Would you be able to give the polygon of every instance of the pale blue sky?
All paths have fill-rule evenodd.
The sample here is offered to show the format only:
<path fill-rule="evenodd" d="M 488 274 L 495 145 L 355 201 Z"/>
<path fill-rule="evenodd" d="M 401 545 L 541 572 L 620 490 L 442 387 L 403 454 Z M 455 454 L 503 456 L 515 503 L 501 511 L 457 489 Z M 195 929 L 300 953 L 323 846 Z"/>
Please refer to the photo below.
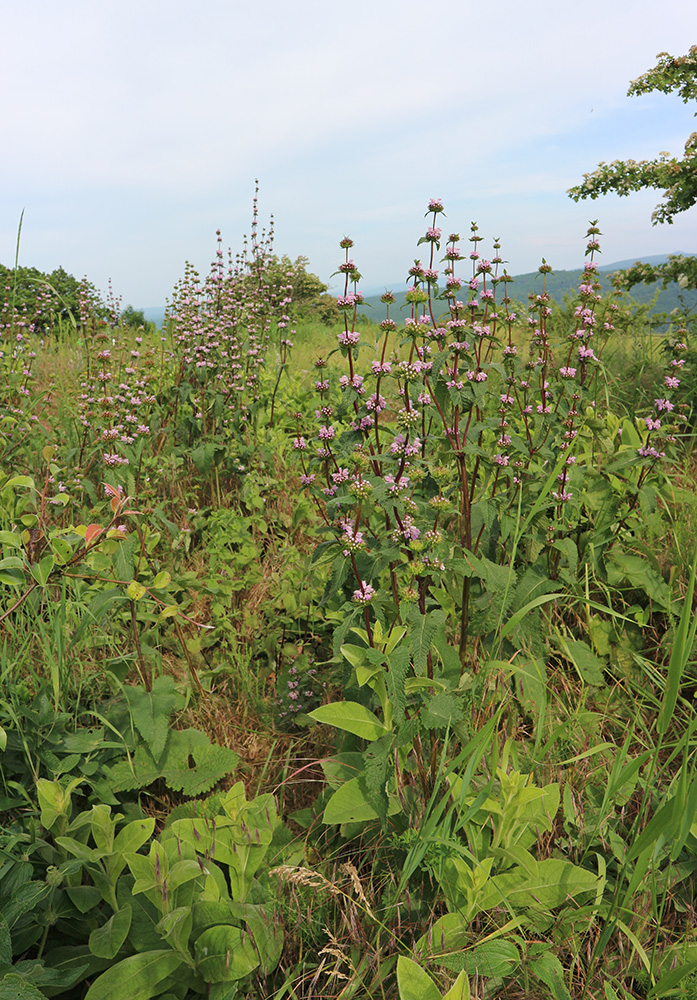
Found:
<path fill-rule="evenodd" d="M 471 220 L 479 222 L 483 252 L 498 235 L 511 274 L 534 270 L 543 256 L 557 268 L 576 267 L 582 260 L 587 221 L 599 218 L 604 262 L 678 250 L 697 252 L 697 208 L 677 218 L 673 226 L 651 227 L 650 214 L 660 195 L 656 191 L 575 204 L 564 193 L 601 160 L 654 157 L 662 149 L 679 154 L 688 135 L 697 128 L 694 107 L 660 94 L 626 98 L 628 83 L 652 66 L 659 51 L 683 54 L 697 41 L 697 3 L 684 0 L 609 0 L 598 8 L 559 0 L 453 0 L 428 14 L 423 0 L 267 1 L 210 0 L 202 7 L 180 0 L 24 0 L 3 10 L 3 153 L 0 175 L 0 263 L 12 264 L 20 211 L 25 209 L 20 262 L 49 271 L 59 265 L 105 289 L 109 277 L 124 302 L 143 307 L 164 304 L 188 259 L 205 272 L 215 251 L 215 230 L 221 227 L 225 244 L 237 250 L 248 231 L 255 177 L 260 178 L 260 219 L 275 215 L 277 252 L 310 257 L 310 267 L 326 281 L 342 257 L 337 242 L 347 233 L 357 242 L 352 253 L 368 287 L 401 281 L 415 255 L 429 197 L 442 197 L 447 212 L 441 227 L 467 235 Z"/>

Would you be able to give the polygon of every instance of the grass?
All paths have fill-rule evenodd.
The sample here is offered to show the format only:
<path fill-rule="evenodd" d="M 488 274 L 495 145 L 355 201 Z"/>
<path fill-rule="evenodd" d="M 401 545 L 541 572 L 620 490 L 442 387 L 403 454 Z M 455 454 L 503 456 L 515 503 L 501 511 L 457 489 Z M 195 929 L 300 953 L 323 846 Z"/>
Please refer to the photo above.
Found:
<path fill-rule="evenodd" d="M 363 323 L 361 351 L 336 345 L 349 324 L 297 323 L 289 361 L 266 332 L 265 367 L 233 394 L 185 359 L 193 338 L 190 323 L 162 349 L 127 330 L 108 330 L 101 342 L 64 338 L 37 351 L 32 392 L 39 418 L 18 448 L 10 402 L 4 412 L 0 506 L 3 584 L 0 737 L 4 831 L 0 839 L 0 903 L 6 908 L 23 880 L 50 887 L 54 868 L 66 881 L 49 900 L 43 888 L 4 932 L 25 987 L 94 1000 L 106 966 L 124 970 L 137 951 L 127 934 L 99 964 L 99 934 L 116 912 L 107 894 L 85 912 L 73 909 L 81 891 L 103 887 L 95 867 L 109 840 L 91 827 L 108 812 L 156 819 L 153 840 L 133 850 L 113 879 L 133 907 L 149 848 L 165 851 L 171 824 L 224 814 L 219 831 L 240 831 L 234 852 L 269 848 L 223 926 L 244 930 L 225 969 L 211 973 L 195 942 L 209 928 L 171 931 L 172 912 L 196 915 L 236 887 L 234 858 L 224 873 L 160 891 L 160 865 L 141 879 L 150 950 L 189 956 L 155 994 L 185 1000 L 196 995 L 306 998 L 419 996 L 396 974 L 398 956 L 416 958 L 439 996 L 464 972 L 472 998 L 638 998 L 690 995 L 695 979 L 696 732 L 694 603 L 697 477 L 688 424 L 666 462 L 642 466 L 628 437 L 645 435 L 657 396 L 664 394 L 665 359 L 658 339 L 643 326 L 616 336 L 602 353 L 607 388 L 574 384 L 585 405 L 570 404 L 564 382 L 554 383 L 562 420 L 528 455 L 523 411 L 500 409 L 508 361 L 472 365 L 491 379 L 473 401 L 447 395 L 448 371 L 432 391 L 455 425 L 477 426 L 458 451 L 433 418 L 402 498 L 392 487 L 406 471 L 398 450 L 408 380 L 379 383 L 386 397 L 379 433 L 350 431 L 368 396 L 335 385 L 346 370 L 369 371 L 380 329 Z M 150 423 L 150 434 L 123 447 L 130 464 L 105 465 L 101 457 L 117 423 L 116 404 L 80 401 L 86 369 L 107 372 Z M 241 780 L 249 803 L 273 794 L 282 823 L 248 812 L 239 826 L 231 803 Z M 93 964 L 73 985 L 50 980 L 69 948 L 80 946 Z M 330 406 L 332 463 L 323 469 L 313 413 Z M 226 984 L 229 963 L 243 955 L 246 934 L 263 963 Z M 567 453 L 551 446 L 569 427 L 578 428 L 574 470 L 559 488 Z M 391 333 L 385 358 L 412 358 L 408 328 Z M 497 337 L 523 354 L 529 333 L 521 320 Z M 550 348 L 564 359 L 567 316 L 550 324 Z M 224 378 L 247 331 L 238 325 L 217 372 Z M 372 482 L 369 494 L 344 486 L 343 467 Z M 332 389 L 315 392 L 318 356 Z M 278 949 L 269 928 L 258 907 L 283 931 Z M 232 295 L 220 308 L 230 318 L 240 303 Z M 235 295 L 258 296 L 242 276 Z M 302 488 L 310 470 L 317 472 L 316 492 Z M 56 796 L 55 817 L 37 791 Z M 223 853 L 203 859 L 224 869 Z M 432 500 L 447 499 L 436 518 Z M 1 967 L 0 990 L 12 984 Z M 292 447 L 301 434 L 312 448 Z"/>

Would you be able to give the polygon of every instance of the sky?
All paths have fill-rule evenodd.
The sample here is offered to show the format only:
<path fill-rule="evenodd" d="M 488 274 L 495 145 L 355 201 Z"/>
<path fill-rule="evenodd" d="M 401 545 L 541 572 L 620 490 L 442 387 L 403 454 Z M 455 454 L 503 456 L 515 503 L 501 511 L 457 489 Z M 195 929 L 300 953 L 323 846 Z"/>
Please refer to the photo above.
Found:
<path fill-rule="evenodd" d="M 651 226 L 651 213 L 661 196 L 655 190 L 576 203 L 565 194 L 602 160 L 654 158 L 661 150 L 681 155 L 697 110 L 674 95 L 625 96 L 629 82 L 655 65 L 657 53 L 685 54 L 697 40 L 697 4 L 689 0 L 608 0 L 598 7 L 560 0 L 455 0 L 428 10 L 422 0 L 356 0 L 343 4 L 317 0 L 210 0 L 199 6 L 187 0 L 25 0 L 4 5 L 1 77 L 3 139 L 0 163 L 0 262 L 12 267 L 23 209 L 19 263 L 49 272 L 58 266 L 106 291 L 109 279 L 126 306 L 163 306 L 188 261 L 207 273 L 221 228 L 224 245 L 237 253 L 250 226 L 255 177 L 260 180 L 259 208 L 262 225 L 274 216 L 276 253 L 308 257 L 310 270 L 338 292 L 339 240 L 349 234 L 366 291 L 399 286 L 416 256 L 429 198 L 442 198 L 446 214 L 438 220 L 445 233 L 460 232 L 465 249 L 471 221 L 477 221 L 484 257 L 497 236 L 510 274 L 533 271 L 544 258 L 558 270 L 582 265 L 588 220 L 599 219 L 603 263 L 654 254 L 697 251 L 697 206 L 670 225 Z"/>

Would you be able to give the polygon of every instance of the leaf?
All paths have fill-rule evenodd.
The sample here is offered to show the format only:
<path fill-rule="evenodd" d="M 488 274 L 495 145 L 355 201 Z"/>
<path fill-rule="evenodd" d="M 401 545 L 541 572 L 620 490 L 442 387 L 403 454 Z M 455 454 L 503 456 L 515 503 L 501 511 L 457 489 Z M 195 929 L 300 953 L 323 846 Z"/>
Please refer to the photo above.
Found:
<path fill-rule="evenodd" d="M 363 775 L 346 782 L 334 793 L 325 807 L 323 821 L 324 825 L 358 822 L 368 822 L 378 819 L 379 815 L 374 798 L 367 789 Z M 389 800 L 387 815 L 393 815 L 400 811 L 400 806 L 395 796 Z"/>
<path fill-rule="evenodd" d="M 400 1000 L 441 1000 L 441 993 L 427 972 L 411 959 L 405 956 L 399 956 L 397 963 L 397 977 Z"/>
<path fill-rule="evenodd" d="M 395 741 L 394 735 L 390 734 L 372 743 L 363 755 L 364 763 L 364 772 L 363 776 L 367 795 L 377 814 L 382 824 L 386 821 L 389 801 L 386 787 L 388 776 L 388 769 Z"/>
<path fill-rule="evenodd" d="M 137 601 L 147 593 L 146 589 L 142 584 L 135 580 L 132 580 L 127 587 L 127 594 L 130 600 Z"/>
<path fill-rule="evenodd" d="M 585 683 L 600 687 L 605 685 L 603 673 L 605 665 L 584 641 L 560 639 L 560 649 L 576 667 L 581 678 Z"/>
<path fill-rule="evenodd" d="M 41 558 L 39 562 L 30 566 L 31 572 L 37 583 L 42 587 L 46 586 L 55 564 L 54 556 L 50 553 Z"/>
<path fill-rule="evenodd" d="M 530 964 L 531 971 L 548 986 L 555 1000 L 571 1000 L 571 996 L 564 980 L 563 968 L 558 958 L 548 951 L 535 958 Z"/>
<path fill-rule="evenodd" d="M 181 700 L 174 688 L 174 680 L 171 676 L 165 675 L 154 679 L 151 692 L 147 692 L 142 686 L 125 686 L 123 690 L 127 700 L 133 721 L 139 733 L 148 746 L 155 760 L 159 759 L 164 749 L 170 730 L 169 722 L 171 714 Z"/>
<path fill-rule="evenodd" d="M 156 589 L 164 589 L 168 587 L 171 581 L 171 574 L 167 571 L 161 571 L 155 578 L 151 586 Z"/>
<path fill-rule="evenodd" d="M 108 959 L 115 958 L 125 941 L 131 925 L 132 911 L 130 906 L 125 906 L 114 914 L 106 923 L 92 932 L 89 937 L 89 943 L 90 951 L 97 957 Z"/>
<path fill-rule="evenodd" d="M 493 940 L 484 942 L 465 952 L 464 957 L 465 968 L 469 974 L 477 977 L 498 978 L 511 974 L 520 961 L 520 955 L 516 946 L 513 942 L 506 940 Z"/>
<path fill-rule="evenodd" d="M 6 973 L 0 980 L 0 1000 L 46 1000 L 45 994 L 42 992 L 25 977 L 15 973 Z"/>
<path fill-rule="evenodd" d="M 85 535 L 85 546 L 89 547 L 104 530 L 103 526 L 96 523 L 92 523 L 86 526 Z"/>
<path fill-rule="evenodd" d="M 426 700 L 425 709 L 421 717 L 421 724 L 428 729 L 445 729 L 463 718 L 463 712 L 455 695 L 449 692 L 443 691 Z"/>
<path fill-rule="evenodd" d="M 205 931 L 197 938 L 194 947 L 199 973 L 206 981 L 214 983 L 236 981 L 249 975 L 259 964 L 259 959 L 254 948 L 252 937 L 237 927 L 228 924 L 215 926 Z"/>
<path fill-rule="evenodd" d="M 389 731 L 372 712 L 361 704 L 351 701 L 345 701 L 322 706 L 309 713 L 309 716 L 319 722 L 329 724 L 367 740 L 375 740 L 387 734 Z"/>
<path fill-rule="evenodd" d="M 85 1000 L 148 1000 L 159 993 L 158 985 L 182 965 L 182 957 L 170 949 L 146 952 L 128 957 L 110 968 L 96 979 L 85 996 Z"/>
<path fill-rule="evenodd" d="M 498 906 L 519 908 L 550 909 L 563 905 L 570 898 L 585 892 L 594 892 L 598 882 L 598 876 L 569 862 L 556 859 L 547 859 L 533 862 L 526 867 L 518 866 L 510 871 L 494 877 L 487 883 L 477 901 L 478 909 L 482 911 Z"/>
<path fill-rule="evenodd" d="M 436 636 L 445 623 L 446 618 L 444 610 L 436 609 L 423 616 L 415 606 L 409 610 L 408 621 L 411 626 L 409 636 L 415 671 L 420 674 L 426 670 L 429 654 L 433 648 Z"/>
<path fill-rule="evenodd" d="M 7 922 L 0 912 L 0 965 L 10 965 L 12 962 L 12 945 L 10 931 Z"/>
<path fill-rule="evenodd" d="M 443 1000 L 470 1000 L 470 991 L 468 978 L 464 970 L 461 971 L 453 985 L 443 997 Z"/>

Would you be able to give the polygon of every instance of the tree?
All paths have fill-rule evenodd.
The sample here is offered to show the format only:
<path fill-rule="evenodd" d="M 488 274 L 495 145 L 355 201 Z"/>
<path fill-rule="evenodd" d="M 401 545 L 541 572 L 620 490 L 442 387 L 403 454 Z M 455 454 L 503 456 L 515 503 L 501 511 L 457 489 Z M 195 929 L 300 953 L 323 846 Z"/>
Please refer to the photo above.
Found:
<path fill-rule="evenodd" d="M 5 300 L 0 303 L 4 315 L 4 324 L 9 328 L 12 324 L 12 312 L 16 320 L 21 317 L 36 332 L 44 335 L 50 332 L 57 321 L 67 321 L 70 313 L 78 325 L 80 321 L 79 300 L 81 295 L 87 295 L 91 310 L 100 317 L 107 314 L 98 292 L 90 282 L 81 282 L 59 266 L 50 273 L 44 273 L 33 267 L 8 268 L 0 264 L 0 292 Z"/>
<path fill-rule="evenodd" d="M 697 201 L 697 132 L 693 132 L 686 141 L 682 160 L 662 151 L 656 159 L 637 161 L 631 159 L 624 161 L 616 160 L 609 164 L 601 162 L 595 171 L 584 175 L 584 181 L 567 192 L 573 200 L 594 199 L 604 194 L 615 193 L 622 197 L 643 189 L 655 189 L 664 192 L 662 200 L 652 214 L 653 224 L 666 223 L 672 224 L 674 217 L 692 207 Z M 664 52 L 657 55 L 658 64 L 630 84 L 628 97 L 656 91 L 666 93 L 677 92 L 685 104 L 697 98 L 697 45 L 693 45 L 686 56 L 674 57 Z M 665 284 L 679 278 L 683 288 L 697 288 L 697 258 L 673 256 L 667 264 L 641 271 L 633 267 L 631 284 L 647 281 L 663 280 Z"/>
<path fill-rule="evenodd" d="M 596 199 L 600 194 L 615 193 L 623 197 L 646 187 L 664 191 L 663 203 L 658 205 L 652 215 L 653 223 L 672 223 L 674 216 L 688 209 L 697 202 L 697 132 L 693 132 L 685 143 L 684 157 L 680 160 L 663 151 L 655 160 L 601 162 L 595 171 L 584 175 L 584 182 L 567 192 L 576 201 L 587 198 Z M 697 98 L 697 44 L 685 56 L 673 57 L 666 53 L 659 53 L 657 65 L 633 82 L 628 89 L 628 97 L 657 90 L 666 94 L 676 90 L 685 104 Z"/>

